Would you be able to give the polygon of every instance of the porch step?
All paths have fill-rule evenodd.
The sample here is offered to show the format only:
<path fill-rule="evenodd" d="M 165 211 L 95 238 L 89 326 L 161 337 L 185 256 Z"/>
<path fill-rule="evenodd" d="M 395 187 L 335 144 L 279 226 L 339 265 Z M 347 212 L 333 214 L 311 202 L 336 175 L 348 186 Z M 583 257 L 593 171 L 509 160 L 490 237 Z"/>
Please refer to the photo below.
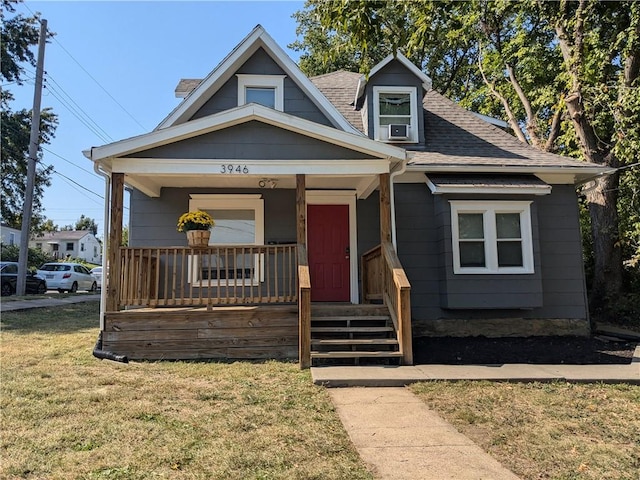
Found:
<path fill-rule="evenodd" d="M 311 333 L 377 333 L 381 333 L 392 332 L 394 331 L 393 327 L 386 326 L 384 327 L 311 327 Z"/>
<path fill-rule="evenodd" d="M 328 315 L 326 316 L 316 317 L 312 317 L 312 322 L 326 322 L 365 321 L 386 321 L 391 319 L 388 315 L 372 315 L 368 316 L 362 315 L 353 316 L 343 315 Z"/>
<path fill-rule="evenodd" d="M 398 352 L 364 351 L 337 351 L 325 352 L 311 351 L 311 359 L 336 359 L 347 358 L 351 359 L 366 358 L 402 358 L 402 354 Z"/>
<path fill-rule="evenodd" d="M 312 339 L 311 344 L 315 346 L 322 346 L 345 345 L 398 345 L 398 341 L 395 339 L 385 339 L 382 338 L 378 339 Z"/>

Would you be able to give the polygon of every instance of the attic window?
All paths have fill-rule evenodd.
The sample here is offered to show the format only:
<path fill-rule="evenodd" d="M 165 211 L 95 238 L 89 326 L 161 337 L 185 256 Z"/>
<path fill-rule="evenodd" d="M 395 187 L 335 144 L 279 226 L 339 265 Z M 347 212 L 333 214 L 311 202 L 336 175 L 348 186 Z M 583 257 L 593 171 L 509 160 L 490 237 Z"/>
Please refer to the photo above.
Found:
<path fill-rule="evenodd" d="M 373 90 L 374 100 L 373 104 L 374 114 L 374 139 L 391 143 L 418 143 L 417 91 L 415 87 L 374 86 Z"/>
<path fill-rule="evenodd" d="M 238 74 L 238 106 L 253 103 L 258 104 L 281 111 L 284 111 L 284 75 L 252 75 Z"/>

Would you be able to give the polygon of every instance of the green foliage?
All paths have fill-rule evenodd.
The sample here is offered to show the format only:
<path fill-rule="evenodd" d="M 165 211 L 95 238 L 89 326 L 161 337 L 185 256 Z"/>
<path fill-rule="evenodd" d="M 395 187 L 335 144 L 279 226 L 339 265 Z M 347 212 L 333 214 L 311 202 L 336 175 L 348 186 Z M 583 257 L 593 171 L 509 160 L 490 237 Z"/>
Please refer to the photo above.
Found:
<path fill-rule="evenodd" d="M 94 236 L 97 235 L 98 229 L 98 225 L 94 219 L 87 217 L 82 214 L 78 220 L 75 225 L 75 231 L 82 231 L 87 230 L 92 232 Z"/>
<path fill-rule="evenodd" d="M 39 267 L 44 263 L 56 261 L 54 257 L 41 250 L 42 249 L 29 248 L 28 253 L 27 267 L 31 270 L 37 269 Z M 0 249 L 1 250 L 0 257 L 2 261 L 6 261 L 19 262 L 19 245 L 2 245 Z"/>
<path fill-rule="evenodd" d="M 0 123 L 2 162 L 0 166 L 1 200 L 0 214 L 4 222 L 11 227 L 20 228 L 26 185 L 26 177 L 32 113 L 24 108 L 13 112 L 10 105 L 14 97 L 4 87 L 0 93 L 1 114 Z M 1 46 L 1 75 L 3 83 L 13 83 L 22 84 L 25 73 L 24 64 L 35 67 L 35 59 L 31 47 L 37 45 L 39 35 L 38 18 L 17 15 L 7 18 L 7 13 L 14 14 L 16 1 L 3 0 Z M 32 226 L 34 230 L 44 221 L 41 200 L 45 188 L 50 185 L 50 178 L 53 168 L 40 166 L 36 170 L 34 194 Z M 50 109 L 45 108 L 41 113 L 40 130 L 40 144 L 47 144 L 53 136 L 57 123 L 57 119 Z M 37 161 L 42 160 L 42 150 L 39 149 Z"/>

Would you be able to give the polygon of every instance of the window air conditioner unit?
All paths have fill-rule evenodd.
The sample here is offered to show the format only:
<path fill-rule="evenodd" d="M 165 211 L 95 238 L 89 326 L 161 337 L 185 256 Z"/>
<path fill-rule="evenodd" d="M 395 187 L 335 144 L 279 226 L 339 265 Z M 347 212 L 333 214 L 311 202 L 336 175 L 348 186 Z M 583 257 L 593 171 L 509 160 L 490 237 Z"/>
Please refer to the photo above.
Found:
<path fill-rule="evenodd" d="M 404 124 L 389 124 L 388 127 L 388 137 L 390 141 L 395 139 L 400 140 L 405 140 L 409 138 L 409 131 L 410 125 Z"/>

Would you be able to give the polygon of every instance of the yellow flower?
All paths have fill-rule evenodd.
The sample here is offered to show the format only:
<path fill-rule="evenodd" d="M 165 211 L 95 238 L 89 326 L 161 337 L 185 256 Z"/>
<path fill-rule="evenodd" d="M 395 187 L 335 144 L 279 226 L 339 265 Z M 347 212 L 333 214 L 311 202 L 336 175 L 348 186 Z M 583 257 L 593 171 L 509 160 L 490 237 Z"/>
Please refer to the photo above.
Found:
<path fill-rule="evenodd" d="M 208 230 L 215 225 L 214 219 L 206 212 L 198 210 L 199 211 L 187 212 L 180 216 L 177 225 L 177 229 L 179 232 L 183 232 L 191 230 Z"/>

